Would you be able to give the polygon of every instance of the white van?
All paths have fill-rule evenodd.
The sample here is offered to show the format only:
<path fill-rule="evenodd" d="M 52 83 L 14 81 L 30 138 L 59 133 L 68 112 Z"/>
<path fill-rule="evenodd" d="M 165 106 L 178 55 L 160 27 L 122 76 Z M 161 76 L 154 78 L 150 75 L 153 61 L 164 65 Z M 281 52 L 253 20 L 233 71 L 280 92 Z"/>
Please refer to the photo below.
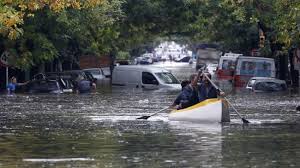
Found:
<path fill-rule="evenodd" d="M 274 59 L 270 58 L 259 57 L 244 56 L 240 56 L 237 60 L 234 77 L 234 85 L 237 87 L 245 87 L 251 77 L 270 77 L 274 78 L 276 74 L 275 63 Z"/>
<path fill-rule="evenodd" d="M 119 86 L 129 86 L 137 88 L 154 89 L 164 88 L 171 89 L 180 90 L 181 88 L 180 82 L 179 82 L 175 76 L 174 76 L 168 71 L 162 68 L 149 66 L 133 65 L 122 65 L 120 66 L 116 66 L 113 71 L 112 78 L 112 85 Z"/>

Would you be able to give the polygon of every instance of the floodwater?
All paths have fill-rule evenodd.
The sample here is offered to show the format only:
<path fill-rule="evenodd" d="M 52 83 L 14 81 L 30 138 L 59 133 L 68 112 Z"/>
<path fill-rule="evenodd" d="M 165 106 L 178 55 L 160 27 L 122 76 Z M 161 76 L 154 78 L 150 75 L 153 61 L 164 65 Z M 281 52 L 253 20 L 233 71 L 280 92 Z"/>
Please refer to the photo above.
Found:
<path fill-rule="evenodd" d="M 295 110 L 296 106 L 300 104 L 299 91 L 290 91 L 283 93 L 260 94 L 247 92 L 243 90 L 230 91 L 228 98 L 242 116 L 248 119 L 251 123 L 245 126 L 232 109 L 231 112 L 232 123 L 221 124 L 195 123 L 169 121 L 164 111 L 146 120 L 136 120 L 137 117 L 151 114 L 170 105 L 178 93 L 177 91 L 154 91 L 134 89 L 125 89 L 106 87 L 91 94 L 85 95 L 71 94 L 53 95 L 49 94 L 35 95 L 16 95 L 12 96 L 0 95 L 0 167 L 27 167 L 31 168 L 48 167 L 78 167 L 83 168 L 104 167 L 149 167 L 153 168 L 164 167 L 226 167 L 230 168 L 237 167 L 300 167 L 300 112 Z M 180 79 L 186 79 L 194 70 L 193 65 L 172 63 L 165 65 Z"/>

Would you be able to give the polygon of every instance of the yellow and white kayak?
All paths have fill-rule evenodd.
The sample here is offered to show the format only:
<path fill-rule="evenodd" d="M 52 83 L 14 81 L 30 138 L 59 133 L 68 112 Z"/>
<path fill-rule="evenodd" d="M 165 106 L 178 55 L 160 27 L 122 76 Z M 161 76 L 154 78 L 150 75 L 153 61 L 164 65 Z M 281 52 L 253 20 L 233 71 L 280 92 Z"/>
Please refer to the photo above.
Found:
<path fill-rule="evenodd" d="M 230 117 L 227 103 L 225 100 L 217 98 L 212 98 L 214 99 L 208 99 L 192 106 L 187 108 L 178 110 L 174 110 L 169 113 L 169 120 L 189 121 L 206 122 L 230 122 Z"/>

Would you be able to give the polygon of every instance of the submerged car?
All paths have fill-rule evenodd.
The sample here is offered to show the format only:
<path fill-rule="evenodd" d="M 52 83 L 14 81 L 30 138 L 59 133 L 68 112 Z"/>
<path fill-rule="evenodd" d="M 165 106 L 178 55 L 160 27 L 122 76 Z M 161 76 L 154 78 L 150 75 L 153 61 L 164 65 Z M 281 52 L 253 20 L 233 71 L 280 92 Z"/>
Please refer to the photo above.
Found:
<path fill-rule="evenodd" d="M 139 64 L 153 64 L 153 62 L 152 57 L 149 56 L 146 56 L 142 57 L 142 58 L 139 62 Z"/>
<path fill-rule="evenodd" d="M 59 89 L 64 93 L 72 93 L 74 87 L 72 82 L 71 79 L 65 76 L 60 76 L 52 74 L 51 75 L 47 74 L 46 75 L 42 73 L 38 73 L 40 74 L 35 75 L 32 81 L 36 82 L 39 81 L 56 81 L 59 85 L 60 88 Z M 40 84 L 44 85 L 41 83 L 40 83 Z M 37 92 L 39 92 L 38 90 Z"/>
<path fill-rule="evenodd" d="M 93 78 L 97 79 L 97 82 L 99 82 L 107 77 L 105 76 L 103 70 L 100 68 L 87 68 L 89 69 L 84 69 L 82 70 L 86 73 L 87 72 L 91 74 Z"/>
<path fill-rule="evenodd" d="M 82 77 L 86 80 L 90 81 L 94 85 L 96 86 L 97 79 L 93 77 L 93 76 L 90 72 L 81 70 L 69 70 L 71 71 L 55 72 L 49 72 L 45 74 L 47 78 L 60 77 L 62 78 L 71 80 L 73 84 L 77 82 L 76 81 L 78 77 Z"/>
<path fill-rule="evenodd" d="M 287 85 L 285 81 L 283 80 L 278 79 L 269 77 L 252 77 L 249 81 L 246 87 L 246 89 L 248 89 L 254 92 L 270 92 L 283 91 L 287 90 Z"/>
<path fill-rule="evenodd" d="M 63 93 L 63 89 L 57 80 L 41 79 L 39 80 L 34 80 L 25 85 L 26 89 L 26 92 L 31 93 Z"/>
<path fill-rule="evenodd" d="M 184 57 L 176 58 L 173 60 L 176 62 L 187 62 L 187 64 L 190 60 L 192 58 L 189 56 L 182 56 Z"/>

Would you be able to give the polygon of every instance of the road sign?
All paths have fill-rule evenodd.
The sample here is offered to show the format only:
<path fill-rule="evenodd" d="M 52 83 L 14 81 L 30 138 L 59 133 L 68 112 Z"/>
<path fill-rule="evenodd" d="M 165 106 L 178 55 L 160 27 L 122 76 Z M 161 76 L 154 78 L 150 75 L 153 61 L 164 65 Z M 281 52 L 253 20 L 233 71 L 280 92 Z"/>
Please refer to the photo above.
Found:
<path fill-rule="evenodd" d="M 9 53 L 6 51 L 5 51 L 1 54 L 0 61 L 0 65 L 7 67 L 8 65 L 8 59 Z"/>

